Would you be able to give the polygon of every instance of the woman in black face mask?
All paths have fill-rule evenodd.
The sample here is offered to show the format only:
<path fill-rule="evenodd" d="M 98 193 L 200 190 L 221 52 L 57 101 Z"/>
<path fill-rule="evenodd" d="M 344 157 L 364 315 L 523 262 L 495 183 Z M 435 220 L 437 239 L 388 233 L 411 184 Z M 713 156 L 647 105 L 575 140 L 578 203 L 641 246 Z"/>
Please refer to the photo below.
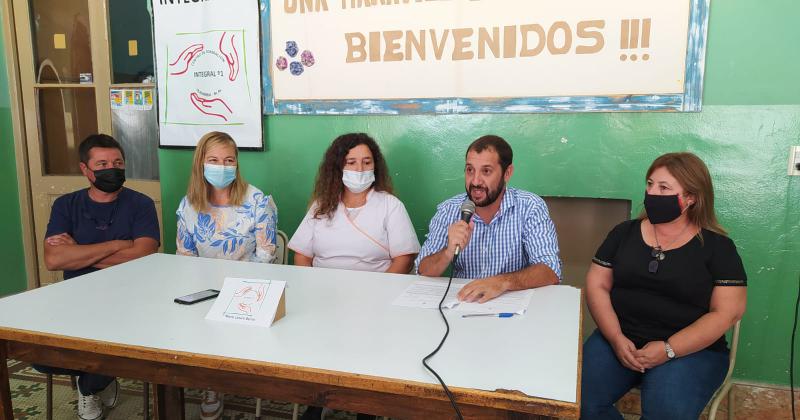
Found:
<path fill-rule="evenodd" d="M 735 245 L 718 223 L 715 215 L 713 187 L 707 166 L 692 153 L 669 153 L 656 159 L 647 172 L 643 211 L 639 218 L 621 223 L 613 229 L 598 250 L 587 275 L 587 303 L 598 328 L 584 343 L 581 416 L 587 419 L 623 419 L 613 404 L 634 386 L 641 386 L 642 416 L 651 419 L 697 419 L 714 392 L 721 384 L 728 370 L 729 354 L 724 335 L 744 314 L 746 299 L 746 275 Z"/>

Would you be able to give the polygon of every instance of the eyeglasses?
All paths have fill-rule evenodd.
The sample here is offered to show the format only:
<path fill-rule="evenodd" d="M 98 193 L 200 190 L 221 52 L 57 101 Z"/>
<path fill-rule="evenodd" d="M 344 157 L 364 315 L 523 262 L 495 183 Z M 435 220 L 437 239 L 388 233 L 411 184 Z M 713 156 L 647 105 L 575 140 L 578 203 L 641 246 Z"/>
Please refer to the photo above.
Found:
<path fill-rule="evenodd" d="M 659 265 L 659 261 L 664 261 L 665 255 L 660 246 L 658 246 L 651 249 L 651 257 L 653 258 L 648 265 L 648 269 L 649 273 L 653 274 L 657 273 Z"/>

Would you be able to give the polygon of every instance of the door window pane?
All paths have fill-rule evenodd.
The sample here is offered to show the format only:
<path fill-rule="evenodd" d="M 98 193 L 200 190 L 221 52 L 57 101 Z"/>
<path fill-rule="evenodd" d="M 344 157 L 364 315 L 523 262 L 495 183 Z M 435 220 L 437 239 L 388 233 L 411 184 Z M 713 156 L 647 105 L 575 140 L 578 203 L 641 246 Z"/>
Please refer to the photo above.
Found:
<path fill-rule="evenodd" d="M 151 0 L 109 0 L 109 20 L 111 44 L 113 83 L 153 83 L 154 68 L 152 32 L 152 20 L 147 8 L 147 3 Z"/>
<path fill-rule="evenodd" d="M 78 146 L 87 135 L 98 133 L 97 114 L 94 89 L 90 88 L 44 88 L 38 90 L 38 113 L 40 122 L 42 155 L 44 175 L 80 175 L 79 165 Z"/>
<path fill-rule="evenodd" d="M 34 53 L 36 83 L 80 83 L 82 74 L 85 82 L 92 82 L 92 66 L 89 19 L 87 0 L 30 0 L 30 11 Z"/>

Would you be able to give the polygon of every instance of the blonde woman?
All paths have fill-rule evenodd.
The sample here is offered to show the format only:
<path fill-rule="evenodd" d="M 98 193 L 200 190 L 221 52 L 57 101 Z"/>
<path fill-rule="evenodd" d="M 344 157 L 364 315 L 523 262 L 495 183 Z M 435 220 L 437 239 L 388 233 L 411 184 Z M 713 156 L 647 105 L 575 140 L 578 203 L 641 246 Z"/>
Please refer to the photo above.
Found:
<path fill-rule="evenodd" d="M 277 220 L 277 209 L 272 198 L 253 186 L 246 183 L 240 174 L 238 166 L 238 152 L 235 142 L 227 133 L 211 132 L 203 136 L 196 147 L 187 195 L 182 199 L 177 212 L 177 254 L 182 255 L 245 261 L 271 263 L 275 259 Z M 213 420 L 219 418 L 223 410 L 223 396 L 213 391 L 205 391 L 201 405 L 201 420 Z"/>

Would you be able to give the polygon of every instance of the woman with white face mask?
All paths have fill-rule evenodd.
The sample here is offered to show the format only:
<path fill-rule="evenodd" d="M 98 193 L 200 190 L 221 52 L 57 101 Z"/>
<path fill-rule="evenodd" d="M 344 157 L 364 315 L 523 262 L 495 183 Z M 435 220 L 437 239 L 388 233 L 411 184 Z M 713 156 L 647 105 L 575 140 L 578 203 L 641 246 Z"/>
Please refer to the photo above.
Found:
<path fill-rule="evenodd" d="M 257 188 L 246 183 L 240 174 L 238 166 L 238 152 L 235 142 L 227 133 L 211 132 L 202 137 L 196 148 L 191 176 L 186 196 L 182 200 L 176 213 L 178 217 L 177 254 L 184 255 L 268 263 L 275 259 L 277 219 L 277 209 L 271 196 L 265 194 Z"/>
<path fill-rule="evenodd" d="M 238 152 L 235 142 L 227 133 L 211 132 L 202 137 L 196 148 L 187 194 L 182 200 L 177 211 L 177 254 L 182 255 L 256 262 L 271 263 L 275 259 L 277 220 L 277 209 L 272 198 L 253 186 L 246 183 L 240 174 L 238 166 Z M 203 395 L 200 418 L 204 420 L 214 420 L 221 416 L 223 409 L 223 395 L 207 389 Z"/>
<path fill-rule="evenodd" d="M 319 168 L 310 208 L 288 245 L 295 253 L 295 265 L 397 273 L 409 273 L 420 246 L 409 217 L 403 204 L 394 196 L 387 167 L 377 143 L 364 133 L 350 133 L 338 137 L 327 150 Z"/>
<path fill-rule="evenodd" d="M 388 169 L 377 143 L 368 135 L 361 133 L 349 133 L 336 138 L 326 152 L 320 165 L 315 184 L 311 206 L 288 245 L 295 252 L 294 265 L 406 274 L 409 272 L 420 249 L 420 245 L 409 217 L 403 204 L 393 194 Z M 310 406 L 303 415 L 301 420 L 314 420 L 322 418 L 323 408 Z M 357 414 L 357 420 L 375 419 L 372 415 Z"/>

